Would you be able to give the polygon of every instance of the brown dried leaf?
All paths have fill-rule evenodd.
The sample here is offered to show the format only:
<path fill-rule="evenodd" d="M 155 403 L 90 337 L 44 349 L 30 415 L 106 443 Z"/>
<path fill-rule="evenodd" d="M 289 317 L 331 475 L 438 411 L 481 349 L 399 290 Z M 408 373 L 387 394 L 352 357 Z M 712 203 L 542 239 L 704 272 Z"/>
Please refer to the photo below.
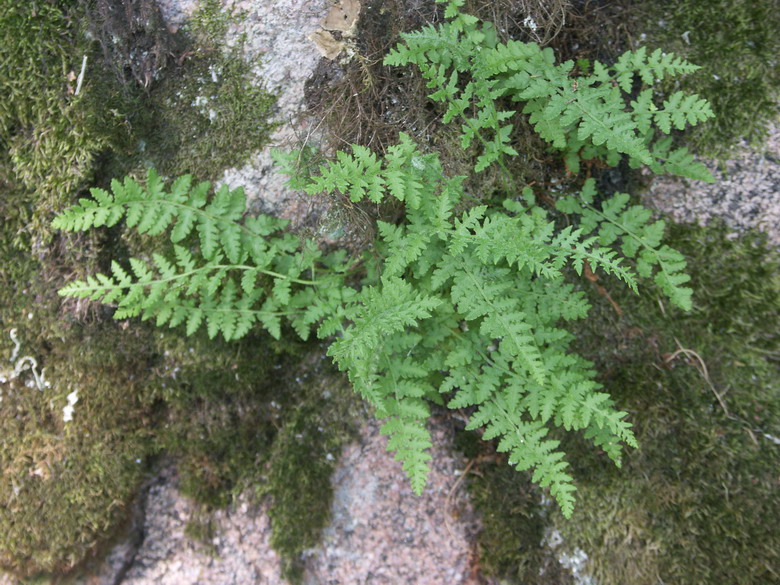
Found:
<path fill-rule="evenodd" d="M 341 0 L 331 8 L 327 15 L 322 19 L 321 24 L 322 28 L 331 31 L 340 31 L 346 33 L 351 32 L 355 25 L 359 15 L 361 7 L 359 0 Z"/>
<path fill-rule="evenodd" d="M 332 60 L 336 58 L 345 47 L 345 42 L 336 40 L 332 34 L 324 30 L 318 30 L 311 33 L 308 38 L 314 42 L 317 49 L 325 58 Z"/>

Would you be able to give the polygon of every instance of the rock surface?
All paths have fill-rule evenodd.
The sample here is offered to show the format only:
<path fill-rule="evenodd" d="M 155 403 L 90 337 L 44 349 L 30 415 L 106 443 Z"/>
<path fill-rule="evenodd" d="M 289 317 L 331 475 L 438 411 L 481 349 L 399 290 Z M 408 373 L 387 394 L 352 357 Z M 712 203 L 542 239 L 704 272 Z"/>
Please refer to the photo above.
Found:
<path fill-rule="evenodd" d="M 252 505 L 248 494 L 240 496 L 237 502 L 225 510 L 216 511 L 210 519 L 214 527 L 214 537 L 208 542 L 197 541 L 187 535 L 186 528 L 197 512 L 197 507 L 179 493 L 175 472 L 168 467 L 154 480 L 147 493 L 143 529 L 143 539 L 132 561 L 121 576 L 116 574 L 110 582 L 116 585 L 229 584 L 247 584 L 268 585 L 282 583 L 278 557 L 269 545 L 271 528 L 265 505 Z"/>
<path fill-rule="evenodd" d="M 306 37 L 318 27 L 319 22 L 327 12 L 328 2 L 324 0 L 279 0 L 272 2 L 255 2 L 248 0 L 224 0 L 224 10 L 236 17 L 228 32 L 227 46 L 241 42 L 246 60 L 252 63 L 257 82 L 277 96 L 277 109 L 272 120 L 281 124 L 272 135 L 268 146 L 253 156 L 249 163 L 240 168 L 230 169 L 224 172 L 221 182 L 232 188 L 243 187 L 254 210 L 294 219 L 306 212 L 306 207 L 285 186 L 286 178 L 276 172 L 270 153 L 272 148 L 291 149 L 306 139 L 311 144 L 316 143 L 316 131 L 311 125 L 311 121 L 300 115 L 303 109 L 304 85 L 319 61 L 320 55 L 312 41 Z M 197 7 L 196 0 L 160 0 L 161 9 L 169 24 L 175 27 L 181 26 Z"/>
<path fill-rule="evenodd" d="M 414 496 L 399 463 L 386 451 L 387 438 L 379 433 L 379 424 L 372 421 L 362 427 L 358 440 L 345 447 L 333 476 L 334 498 L 331 510 L 332 521 L 323 534 L 322 544 L 306 553 L 304 581 L 307 585 L 472 585 L 491 582 L 477 579 L 474 552 L 478 522 L 459 478 L 467 462 L 450 452 L 451 432 L 433 418 L 430 427 L 434 441 L 432 470 L 428 487 L 421 497 Z M 176 472 L 169 466 L 150 482 L 143 503 L 144 515 L 140 520 L 141 542 L 118 544 L 103 566 L 81 581 L 83 585 L 283 585 L 279 558 L 270 546 L 271 529 L 267 502 L 254 503 L 251 494 L 245 492 L 227 509 L 214 512 L 210 519 L 214 536 L 206 543 L 187 536 L 187 523 L 197 518 L 197 507 L 179 493 Z"/>
<path fill-rule="evenodd" d="M 654 180 L 652 188 L 645 196 L 647 204 L 667 213 L 677 222 L 698 222 L 705 224 L 715 218 L 720 218 L 737 231 L 753 228 L 766 232 L 772 245 L 780 247 L 780 146 L 780 125 L 771 125 L 765 143 L 759 147 L 744 146 L 720 168 L 714 162 L 708 165 L 716 179 L 716 183 L 689 182 L 673 177 L 660 177 Z"/>
<path fill-rule="evenodd" d="M 420 498 L 414 495 L 400 465 L 386 450 L 387 439 L 379 434 L 379 425 L 373 421 L 362 428 L 360 441 L 346 447 L 332 480 L 335 491 L 331 523 L 324 532 L 322 545 L 311 552 L 305 579 L 307 585 L 369 584 L 376 585 L 440 585 L 448 584 L 477 585 L 474 554 L 478 523 L 459 479 L 466 462 L 451 452 L 452 435 L 433 418 L 431 426 L 433 441 L 431 471 L 427 488 Z"/>

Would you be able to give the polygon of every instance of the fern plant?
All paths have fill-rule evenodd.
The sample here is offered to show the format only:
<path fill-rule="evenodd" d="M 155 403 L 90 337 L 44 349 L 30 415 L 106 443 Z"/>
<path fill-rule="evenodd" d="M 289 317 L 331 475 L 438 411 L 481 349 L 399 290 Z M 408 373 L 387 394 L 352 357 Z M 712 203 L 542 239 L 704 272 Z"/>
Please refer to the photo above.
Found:
<path fill-rule="evenodd" d="M 409 135 L 404 136 L 381 157 L 361 145 L 342 152 L 311 175 L 295 170 L 296 152 L 278 157 L 293 183 L 312 195 L 340 192 L 355 202 L 396 200 L 404 204 L 404 219 L 396 223 L 378 221 L 375 247 L 359 262 L 350 262 L 344 252 L 323 255 L 316 244 L 284 232 L 285 221 L 263 216 L 244 218 L 244 192 L 223 187 L 210 198 L 208 183 L 193 184 L 189 177 L 178 178 L 169 189 L 152 170 L 144 187 L 131 179 L 113 182 L 111 192 L 98 189 L 54 220 L 55 228 L 79 231 L 120 222 L 152 236 L 168 230 L 174 250 L 169 258 L 155 253 L 151 260 L 131 259 L 129 270 L 113 262 L 111 274 L 91 276 L 63 287 L 60 294 L 114 303 L 117 317 L 155 318 L 158 325 L 186 325 L 188 335 L 204 325 L 210 335 L 236 339 L 258 324 L 279 338 L 284 320 L 305 340 L 313 328 L 320 339 L 331 340 L 328 353 L 385 422 L 382 429 L 418 494 L 426 484 L 431 439 L 425 425 L 432 403 L 470 411 L 469 429 L 483 429 L 484 439 L 498 439 L 498 448 L 518 470 L 532 470 L 534 481 L 548 488 L 567 517 L 573 512 L 574 486 L 558 441 L 549 434 L 552 428 L 583 432 L 619 466 L 622 444 L 636 446 L 629 422 L 600 388 L 590 364 L 568 350 L 572 339 L 565 322 L 586 317 L 590 305 L 567 279 L 568 271 L 603 270 L 636 291 L 638 277 L 653 279 L 675 304 L 689 310 L 691 302 L 683 256 L 661 243 L 665 225 L 622 193 L 597 204 L 594 180 L 587 180 L 578 193 L 561 196 L 554 211 L 537 204 L 530 188 L 508 193 L 500 205 L 468 205 L 463 176 L 447 177 L 436 154 L 422 152 Z M 572 166 L 579 156 L 603 155 L 608 163 L 622 156 L 651 168 L 709 179 L 688 154 L 652 141 L 651 124 L 663 131 L 673 124 L 707 118 L 707 108 L 697 99 L 670 97 L 664 111 L 652 110 L 646 93 L 642 105 L 627 111 L 621 101 L 634 77 L 692 70 L 678 59 L 634 53 L 610 69 L 596 64 L 592 78 L 571 81 L 569 65 L 554 66 L 550 54 L 531 44 L 496 42 L 491 25 L 459 12 L 462 0 L 451 0 L 447 7 L 448 23 L 405 35 L 405 43 L 388 56 L 388 63 L 416 63 L 436 91 L 431 98 L 448 101 L 447 120 L 461 118 L 464 146 L 477 139 L 484 146 L 475 164 L 475 173 L 516 153 L 510 143 L 512 112 L 497 109 L 496 100 L 505 95 L 524 99 L 538 131 L 566 153 Z M 573 218 L 569 226 L 559 230 L 555 218 L 562 212 Z"/>
<path fill-rule="evenodd" d="M 511 145 L 511 119 L 517 112 L 498 109 L 497 100 L 504 97 L 524 104 L 523 110 L 541 137 L 562 153 L 570 170 L 576 174 L 581 159 L 602 159 L 613 167 L 624 154 L 633 168 L 643 164 L 656 173 L 669 173 L 711 182 L 713 176 L 684 148 L 673 148 L 669 134 L 673 128 L 680 130 L 711 118 L 713 114 L 708 102 L 694 94 L 672 93 L 659 105 L 654 102 L 653 84 L 665 78 L 697 71 L 698 67 L 672 55 L 657 50 L 648 55 L 645 47 L 624 53 L 612 67 L 594 61 L 592 75 L 573 75 L 575 63 L 569 60 L 556 66 L 552 49 L 517 41 L 499 42 L 493 25 L 459 10 L 466 0 L 436 0 L 448 3 L 444 14 L 448 21 L 436 27 L 430 25 L 418 31 L 402 34 L 404 40 L 384 58 L 387 65 L 416 65 L 433 90 L 430 99 L 448 105 L 442 121 L 446 123 L 457 118 L 462 121 L 462 146 L 467 149 L 476 138 L 484 146 L 474 170 L 480 171 L 507 155 L 518 155 Z"/>

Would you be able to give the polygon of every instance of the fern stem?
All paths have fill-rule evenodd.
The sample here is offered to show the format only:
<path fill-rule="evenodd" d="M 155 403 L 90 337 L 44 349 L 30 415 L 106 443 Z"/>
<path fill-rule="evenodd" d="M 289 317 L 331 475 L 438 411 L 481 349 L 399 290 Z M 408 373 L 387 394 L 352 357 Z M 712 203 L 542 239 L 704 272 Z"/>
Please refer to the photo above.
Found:
<path fill-rule="evenodd" d="M 198 308 L 205 313 L 218 313 L 241 314 L 263 315 L 268 316 L 277 316 L 288 317 L 292 315 L 296 315 L 300 313 L 300 310 L 292 311 L 268 311 L 249 309 L 240 309 L 233 307 L 208 309 L 201 307 Z"/>
<path fill-rule="evenodd" d="M 215 265 L 214 268 L 240 269 L 243 270 L 252 270 L 280 280 L 288 280 L 293 283 L 311 286 L 319 286 L 323 284 L 323 281 L 300 279 L 272 271 L 246 265 Z"/>

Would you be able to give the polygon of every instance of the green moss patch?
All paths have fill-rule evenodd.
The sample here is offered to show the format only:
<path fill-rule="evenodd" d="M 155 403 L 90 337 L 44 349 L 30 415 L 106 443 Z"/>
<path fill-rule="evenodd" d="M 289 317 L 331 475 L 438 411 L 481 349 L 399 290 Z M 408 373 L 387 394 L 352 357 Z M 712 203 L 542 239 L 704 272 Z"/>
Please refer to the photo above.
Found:
<path fill-rule="evenodd" d="M 240 48 L 234 48 L 227 54 L 204 53 L 191 56 L 181 69 L 173 72 L 149 94 L 149 107 L 152 114 L 146 130 L 140 137 L 140 159 L 147 165 L 156 167 L 160 172 L 173 177 L 185 174 L 192 174 L 200 179 L 211 180 L 218 178 L 225 169 L 242 164 L 266 143 L 274 125 L 267 121 L 275 99 L 253 80 L 250 65 L 242 58 Z"/>
<path fill-rule="evenodd" d="M 143 166 L 155 166 L 161 173 L 174 177 L 184 174 L 192 174 L 200 180 L 215 180 L 226 169 L 244 164 L 253 154 L 267 143 L 269 135 L 276 125 L 269 121 L 276 99 L 258 80 L 243 55 L 243 38 L 228 49 L 224 37 L 230 23 L 240 18 L 240 14 L 226 12 L 219 2 L 208 1 L 201 4 L 184 30 L 183 48 L 177 62 L 160 81 L 151 86 L 144 103 L 145 113 L 138 130 L 139 148 L 137 161 Z"/>
<path fill-rule="evenodd" d="M 37 374 L 47 381 L 42 388 L 37 387 L 31 368 L 21 371 L 17 377 L 7 371 L 6 381 L 0 385 L 0 466 L 3 470 L 0 485 L 0 566 L 24 575 L 45 571 L 65 572 L 70 570 L 96 549 L 104 537 L 122 523 L 153 448 L 151 430 L 156 415 L 144 399 L 144 379 L 132 375 L 147 368 L 142 338 L 131 335 L 118 336 L 111 328 L 101 328 L 86 334 L 72 334 L 62 340 L 49 341 L 48 348 L 30 346 L 22 336 L 20 354 L 37 360 Z M 2 345 L 4 362 L 8 346 L 8 330 L 4 327 Z M 108 343 L 112 352 L 104 351 Z"/>
<path fill-rule="evenodd" d="M 521 583 L 529 585 L 567 585 L 573 582 L 571 575 L 562 568 L 550 550 L 543 546 L 547 527 L 545 509 L 541 504 L 539 492 L 526 474 L 519 474 L 507 464 L 503 457 L 481 459 L 476 473 L 469 481 L 469 489 L 473 505 L 480 511 L 482 527 L 478 548 L 480 564 L 486 574 L 503 579 L 508 583 Z"/>
<path fill-rule="evenodd" d="M 168 67 L 169 78 L 159 78 L 160 62 L 151 71 L 126 58 L 155 32 L 125 30 L 132 23 L 112 22 L 110 30 L 128 33 L 117 38 L 117 51 L 107 51 L 86 36 L 87 20 L 106 26 L 110 2 L 85 3 L 48 1 L 27 4 L 1 0 L 0 13 L 0 84 L 9 91 L 0 105 L 0 445 L 0 567 L 22 576 L 69 573 L 99 552 L 123 526 L 136 492 L 156 456 L 164 451 L 178 456 L 187 493 L 213 506 L 227 503 L 232 492 L 259 478 L 276 429 L 268 373 L 277 351 L 264 337 L 229 346 L 148 329 L 143 324 L 109 322 L 110 312 L 82 303 L 63 303 L 56 293 L 68 278 L 97 269 L 108 257 L 123 256 L 136 242 L 128 242 L 114 229 L 87 236 L 52 237 L 48 217 L 76 197 L 86 184 L 124 175 L 146 162 L 167 163 L 169 173 L 191 171 L 206 179 L 243 160 L 266 139 L 271 126 L 265 121 L 274 100 L 261 88 L 249 85 L 249 69 L 238 49 L 226 54 L 214 47 L 216 37 L 201 38 L 193 31 L 187 48 L 195 52 Z M 139 153 L 140 137 L 153 128 L 164 136 Z M 205 95 L 218 117 L 192 103 Z M 77 96 L 78 77 L 85 54 L 88 64 Z M 152 3 L 132 2 L 139 15 Z M 151 72 L 148 88 L 135 73 Z"/>
<path fill-rule="evenodd" d="M 689 140 L 704 152 L 723 157 L 742 137 L 757 141 L 765 135 L 767 124 L 773 121 L 779 112 L 780 72 L 778 65 L 780 18 L 777 3 L 772 0 L 741 2 L 737 0 L 685 0 L 681 2 L 651 2 L 647 8 L 649 15 L 648 41 L 681 55 L 703 68 L 683 81 L 683 89 L 699 93 L 709 101 L 716 116 L 713 121 L 696 129 Z"/>
<path fill-rule="evenodd" d="M 228 505 L 235 493 L 260 480 L 263 464 L 276 432 L 278 412 L 271 404 L 281 394 L 277 382 L 271 374 L 274 361 L 283 359 L 269 345 L 268 338 L 252 336 L 235 343 L 207 339 L 205 335 L 186 338 L 177 334 L 166 335 L 165 365 L 158 373 L 162 382 L 161 397 L 169 408 L 165 425 L 157 431 L 156 436 L 161 448 L 176 458 L 183 493 L 207 507 L 216 508 Z"/>
<path fill-rule="evenodd" d="M 258 494 L 271 496 L 270 516 L 273 529 L 271 544 L 282 557 L 284 575 L 293 582 L 299 582 L 302 575 L 302 553 L 316 545 L 329 518 L 332 493 L 330 478 L 345 442 L 355 435 L 360 420 L 365 417 L 363 405 L 344 378 L 327 368 L 308 360 L 306 367 L 293 386 L 299 394 L 294 405 L 284 416 L 282 426 L 271 451 L 266 471 L 266 481 L 258 487 Z"/>
<path fill-rule="evenodd" d="M 623 470 L 612 473 L 583 452 L 572 458 L 583 480 L 580 485 L 581 498 L 587 502 L 571 524 L 559 524 L 568 541 L 591 553 L 593 574 L 603 583 L 645 583 L 658 582 L 695 584 L 712 582 L 761 583 L 777 578 L 774 567 L 780 565 L 778 533 L 765 519 L 780 517 L 780 503 L 776 497 L 780 452 L 772 437 L 780 437 L 780 392 L 777 353 L 779 336 L 774 325 L 780 304 L 780 284 L 775 273 L 776 255 L 769 252 L 760 237 L 750 234 L 733 240 L 726 237 L 726 229 L 673 226 L 669 243 L 688 256 L 696 302 L 691 314 L 682 314 L 666 306 L 663 311 L 640 299 L 622 295 L 615 299 L 625 312 L 623 318 L 582 340 L 602 349 L 594 356 L 606 388 L 631 415 L 641 448 L 627 455 Z M 603 312 L 601 322 L 611 320 Z"/>
<path fill-rule="evenodd" d="M 0 111 L 0 146 L 8 158 L 10 171 L 15 183 L 36 194 L 35 216 L 44 219 L 53 211 L 59 209 L 70 193 L 92 177 L 96 156 L 106 148 L 125 148 L 130 137 L 122 112 L 125 98 L 101 66 L 93 45 L 84 35 L 85 5 L 77 2 L 55 1 L 28 3 L 3 0 L 0 4 L 0 85 L 5 89 Z M 36 228 L 46 233 L 45 220 Z"/>

